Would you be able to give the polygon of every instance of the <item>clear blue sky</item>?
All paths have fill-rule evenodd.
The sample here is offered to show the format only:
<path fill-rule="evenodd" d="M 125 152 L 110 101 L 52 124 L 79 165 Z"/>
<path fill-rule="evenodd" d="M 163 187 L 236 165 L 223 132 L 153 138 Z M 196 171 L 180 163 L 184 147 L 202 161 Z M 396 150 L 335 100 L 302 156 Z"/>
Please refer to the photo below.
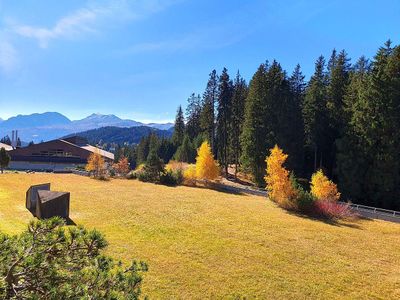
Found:
<path fill-rule="evenodd" d="M 159 122 L 173 119 L 178 105 L 186 103 L 186 99 L 192 92 L 203 93 L 209 73 L 215 67 L 219 73 L 225 65 L 233 76 L 238 69 L 248 81 L 259 64 L 267 60 L 277 59 L 287 71 L 291 72 L 296 63 L 300 63 L 307 77 L 312 73 L 315 59 L 321 54 L 328 56 L 333 48 L 346 49 L 353 61 L 363 54 L 370 57 L 389 38 L 398 44 L 400 33 L 400 0 L 363 1 L 359 0 L 351 1 L 235 1 L 189 0 L 75 1 L 0 0 L 0 118 L 7 118 L 13 115 L 50 111 L 58 111 L 73 119 L 81 118 L 93 112 L 108 113 L 138 120 Z"/>

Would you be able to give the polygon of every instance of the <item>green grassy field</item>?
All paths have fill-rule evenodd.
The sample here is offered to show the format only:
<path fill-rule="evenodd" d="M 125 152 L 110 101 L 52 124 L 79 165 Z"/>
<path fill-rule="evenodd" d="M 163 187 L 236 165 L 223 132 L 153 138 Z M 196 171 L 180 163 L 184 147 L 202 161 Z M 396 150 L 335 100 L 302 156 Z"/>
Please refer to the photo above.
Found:
<path fill-rule="evenodd" d="M 71 218 L 75 223 L 98 229 L 104 233 L 110 244 L 107 251 L 111 256 L 127 261 L 133 258 L 147 261 L 150 269 L 144 278 L 143 294 L 153 299 L 167 298 L 172 299 L 237 298 L 258 299 L 400 299 L 400 225 L 382 221 L 361 220 L 351 223 L 331 224 L 287 213 L 262 197 L 230 194 L 205 189 L 185 187 L 168 187 L 135 181 L 115 180 L 104 182 L 74 175 L 34 174 L 0 174 L 0 232 L 17 233 L 24 229 L 32 215 L 25 209 L 25 192 L 31 184 L 51 182 L 52 190 L 71 191 Z"/>

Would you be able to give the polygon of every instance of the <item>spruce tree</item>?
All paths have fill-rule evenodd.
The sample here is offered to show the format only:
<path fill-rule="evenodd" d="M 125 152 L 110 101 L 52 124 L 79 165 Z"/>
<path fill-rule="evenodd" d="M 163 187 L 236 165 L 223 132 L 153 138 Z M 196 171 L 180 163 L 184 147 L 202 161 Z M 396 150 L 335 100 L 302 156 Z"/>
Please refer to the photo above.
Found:
<path fill-rule="evenodd" d="M 253 76 L 250 82 L 248 96 L 246 100 L 245 111 L 245 117 L 241 139 L 242 154 L 241 159 L 242 164 L 245 170 L 251 173 L 255 182 L 259 185 L 263 185 L 264 162 L 267 146 L 266 142 L 267 138 L 265 131 L 265 116 L 267 112 L 267 108 L 265 104 L 266 100 L 266 91 L 267 79 L 266 75 L 268 68 L 268 64 L 261 64 L 256 72 Z"/>
<path fill-rule="evenodd" d="M 302 72 L 299 64 L 297 64 L 289 79 L 289 83 L 291 95 L 290 108 L 291 113 L 290 113 L 292 121 L 290 126 L 291 130 L 292 142 L 292 157 L 289 157 L 289 161 L 292 161 L 293 168 L 295 169 L 297 174 L 301 174 L 304 175 L 304 125 L 302 113 L 302 107 L 304 102 L 305 92 L 306 86 L 305 77 Z"/>
<path fill-rule="evenodd" d="M 5 136 L 4 137 L 0 139 L 0 143 L 3 143 L 11 146 L 11 142 L 12 144 L 10 137 L 7 135 Z"/>
<path fill-rule="evenodd" d="M 308 84 L 302 108 L 305 136 L 306 158 L 306 173 L 312 173 L 318 169 L 324 167 L 323 163 L 326 153 L 330 151 L 330 145 L 327 146 L 326 137 L 328 129 L 328 123 L 326 102 L 327 92 L 327 77 L 325 71 L 325 60 L 323 56 L 320 56 L 315 63 L 315 70 Z"/>
<path fill-rule="evenodd" d="M 343 50 L 337 55 L 334 49 L 329 64 L 329 76 L 327 90 L 327 103 L 326 101 L 327 108 L 328 128 L 326 136 L 327 150 L 325 157 L 325 165 L 327 169 L 327 174 L 332 176 L 335 166 L 336 146 L 336 141 L 341 137 L 345 125 L 344 112 L 344 97 L 349 81 L 349 74 L 351 66 L 347 57 L 347 53 Z"/>
<path fill-rule="evenodd" d="M 245 104 L 248 92 L 248 88 L 245 80 L 243 79 L 238 71 L 234 81 L 233 88 L 232 103 L 231 122 L 230 126 L 231 130 L 230 141 L 230 149 L 231 157 L 232 161 L 235 166 L 235 178 L 236 178 L 239 166 L 241 153 L 240 137 L 242 133 L 244 120 Z"/>
<path fill-rule="evenodd" d="M 9 154 L 6 152 L 5 148 L 0 148 L 0 170 L 2 174 L 5 167 L 6 168 L 7 168 L 11 159 Z"/>
<path fill-rule="evenodd" d="M 217 110 L 217 129 L 216 127 L 217 135 L 217 157 L 221 165 L 225 171 L 225 176 L 228 176 L 229 152 L 229 141 L 231 132 L 230 123 L 231 125 L 232 103 L 232 99 L 233 85 L 230 79 L 226 68 L 224 68 L 219 79 L 218 91 Z"/>
<path fill-rule="evenodd" d="M 191 163 L 195 162 L 196 152 L 196 148 L 194 148 L 193 144 L 192 144 L 188 135 L 185 135 L 182 145 L 178 147 L 178 148 L 174 156 L 174 159 L 181 162 L 186 162 Z"/>
<path fill-rule="evenodd" d="M 261 186 L 265 184 L 263 178 L 265 173 L 264 164 L 264 160 L 267 153 L 275 144 L 279 145 L 289 153 L 289 157 L 292 157 L 288 164 L 290 168 L 296 167 L 299 157 L 298 148 L 302 146 L 296 142 L 296 135 L 298 134 L 293 126 L 293 121 L 296 114 L 300 117 L 300 108 L 296 103 L 291 93 L 289 81 L 285 73 L 278 62 L 274 61 L 270 67 L 263 65 L 259 67 L 250 84 L 249 94 L 246 103 L 246 112 L 242 138 L 243 153 L 242 158 L 244 164 L 252 173 L 254 181 Z"/>
<path fill-rule="evenodd" d="M 175 119 L 174 130 L 173 134 L 172 139 L 174 143 L 177 147 L 181 145 L 183 141 L 183 139 L 185 132 L 185 127 L 183 111 L 181 106 L 179 106 L 177 112 L 176 118 Z"/>
<path fill-rule="evenodd" d="M 142 138 L 137 146 L 136 154 L 137 156 L 137 163 L 138 165 L 144 163 L 147 159 L 147 157 L 149 153 L 150 137 L 150 135 L 149 135 Z"/>
<path fill-rule="evenodd" d="M 336 142 L 337 149 L 336 158 L 336 166 L 335 174 L 338 179 L 339 188 L 345 198 L 359 201 L 361 197 L 366 195 L 363 191 L 364 179 L 362 174 L 366 174 L 368 166 L 368 160 L 365 154 L 365 149 L 361 144 L 352 122 L 354 112 L 356 112 L 360 109 L 359 106 L 362 105 L 364 94 L 367 90 L 371 68 L 370 62 L 365 57 L 361 57 L 354 66 L 349 76 L 349 84 L 344 97 L 344 116 L 345 124 L 342 135 Z M 366 196 L 363 201 L 367 200 Z M 368 204 L 368 202 L 363 203 Z"/>
<path fill-rule="evenodd" d="M 186 110 L 186 132 L 191 140 L 192 140 L 198 136 L 201 132 L 201 123 L 200 123 L 202 104 L 200 95 L 195 95 L 193 92 L 190 97 L 188 99 L 188 104 Z"/>
<path fill-rule="evenodd" d="M 201 118 L 200 122 L 202 130 L 210 144 L 211 145 L 212 153 L 216 154 L 215 135 L 215 107 L 217 102 L 218 96 L 218 76 L 215 69 L 209 74 L 209 79 L 207 83 L 206 89 L 203 95 L 203 100 L 202 107 Z"/>
<path fill-rule="evenodd" d="M 160 142 L 160 143 L 158 151 L 158 155 L 163 161 L 166 164 L 171 160 L 175 153 L 177 148 L 175 146 L 171 139 L 166 138 L 162 138 Z"/>
<path fill-rule="evenodd" d="M 398 129 L 400 125 L 400 47 L 392 48 L 389 40 L 384 47 L 380 48 L 374 59 L 371 72 L 367 78 L 362 90 L 357 96 L 352 107 L 349 132 L 352 138 L 345 141 L 359 150 L 358 156 L 363 164 L 362 173 L 358 174 L 361 178 L 356 190 L 351 187 L 346 177 L 340 179 L 342 184 L 346 187 L 346 191 L 353 198 L 360 201 L 368 200 L 369 205 L 396 209 L 400 209 L 400 151 L 400 133 Z M 355 161 L 348 158 L 342 151 L 338 164 L 340 174 L 353 167 L 358 167 Z"/>

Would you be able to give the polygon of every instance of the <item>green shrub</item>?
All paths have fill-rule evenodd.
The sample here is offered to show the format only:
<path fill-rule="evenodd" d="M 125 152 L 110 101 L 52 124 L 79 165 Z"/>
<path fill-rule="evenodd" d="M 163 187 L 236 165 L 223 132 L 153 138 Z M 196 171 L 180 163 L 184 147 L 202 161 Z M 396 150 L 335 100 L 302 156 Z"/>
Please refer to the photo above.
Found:
<path fill-rule="evenodd" d="M 166 185 L 173 186 L 180 185 L 183 181 L 183 174 L 181 170 L 174 171 L 170 170 L 167 170 L 160 175 L 160 183 Z"/>
<path fill-rule="evenodd" d="M 177 182 L 173 172 L 171 171 L 164 171 L 160 176 L 160 183 L 165 185 L 169 185 L 172 186 L 177 185 Z"/>
<path fill-rule="evenodd" d="M 295 177 L 295 176 L 292 172 L 290 175 L 290 180 L 293 187 L 296 191 L 296 196 L 293 200 L 296 202 L 293 205 L 294 208 L 299 211 L 304 213 L 308 213 L 312 211 L 313 209 L 314 203 L 316 199 L 315 198 L 311 193 L 306 190 L 305 189 L 305 184 L 303 179 L 299 179 Z"/>
<path fill-rule="evenodd" d="M 137 179 L 138 176 L 137 175 L 138 172 L 136 171 L 132 171 L 128 173 L 126 177 L 128 179 Z"/>
<path fill-rule="evenodd" d="M 181 169 L 179 169 L 175 171 L 174 174 L 174 175 L 176 179 L 177 184 L 180 185 L 183 183 L 184 179 L 183 170 Z"/>
<path fill-rule="evenodd" d="M 142 272 L 147 271 L 147 265 L 142 262 L 134 262 L 126 269 L 120 261 L 116 261 L 102 253 L 107 244 L 102 234 L 95 230 L 87 230 L 81 226 L 75 227 L 66 227 L 64 221 L 59 218 L 54 218 L 44 221 L 33 221 L 28 225 L 28 229 L 19 235 L 12 237 L 0 234 L 0 299 L 138 299 L 141 292 Z"/>
<path fill-rule="evenodd" d="M 159 179 L 158 175 L 152 172 L 149 172 L 145 170 L 143 170 L 136 173 L 138 181 L 147 182 L 151 182 L 155 183 L 159 181 Z"/>
<path fill-rule="evenodd" d="M 315 200 L 316 200 L 314 196 L 309 192 L 302 189 L 298 189 L 297 208 L 298 206 L 299 211 L 306 213 L 311 212 L 314 206 Z"/>

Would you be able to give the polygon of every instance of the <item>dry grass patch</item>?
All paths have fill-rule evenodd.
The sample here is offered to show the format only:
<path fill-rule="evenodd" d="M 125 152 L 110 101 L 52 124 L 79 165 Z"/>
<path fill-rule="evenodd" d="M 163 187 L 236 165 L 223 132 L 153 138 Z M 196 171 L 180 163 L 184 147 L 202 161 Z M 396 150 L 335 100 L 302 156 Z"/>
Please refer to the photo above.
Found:
<path fill-rule="evenodd" d="M 258 298 L 281 299 L 295 298 L 308 299 L 400 299 L 400 225 L 381 221 L 360 220 L 356 223 L 342 223 L 334 225 L 289 214 L 262 197 L 236 195 L 204 189 L 185 187 L 169 187 L 129 180 L 98 181 L 74 175 L 36 174 L 0 174 L 0 232 L 17 233 L 23 229 L 31 217 L 30 213 L 24 209 L 25 192 L 30 185 L 45 182 L 51 182 L 53 190 L 71 191 L 71 218 L 75 223 L 102 230 L 110 244 L 108 252 L 115 257 L 126 261 L 135 258 L 147 261 L 150 268 L 144 279 L 143 292 L 152 299 L 167 298 L 193 299 L 246 297 L 250 299 Z"/>

